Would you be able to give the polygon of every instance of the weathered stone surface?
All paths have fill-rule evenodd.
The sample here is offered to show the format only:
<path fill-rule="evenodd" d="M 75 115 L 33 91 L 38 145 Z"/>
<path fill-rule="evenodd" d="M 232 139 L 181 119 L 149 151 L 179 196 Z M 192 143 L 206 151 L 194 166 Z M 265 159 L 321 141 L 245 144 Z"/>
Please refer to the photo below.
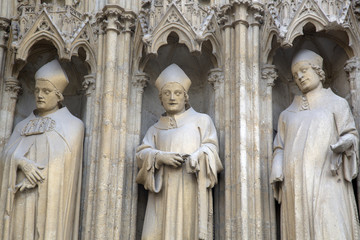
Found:
<path fill-rule="evenodd" d="M 140 239 L 143 226 L 148 193 L 134 181 L 139 170 L 135 161 L 135 150 L 149 127 L 155 124 L 163 112 L 155 85 L 158 75 L 169 65 L 175 63 L 184 70 L 192 81 L 192 85 L 188 92 L 191 106 L 197 111 L 208 114 L 214 123 L 219 140 L 219 153 L 224 169 L 218 176 L 218 184 L 213 188 L 214 204 L 214 239 L 276 239 L 280 236 L 278 215 L 280 207 L 275 204 L 269 179 L 272 161 L 272 143 L 280 113 L 290 105 L 294 96 L 300 93 L 291 75 L 291 59 L 300 48 L 317 49 L 324 59 L 325 87 L 347 100 L 353 113 L 356 126 L 360 126 L 359 84 L 360 28 L 358 21 L 358 1 L 343 0 L 339 1 L 295 0 L 273 1 L 251 0 L 19 0 L 19 1 L 0 1 L 0 151 L 8 141 L 14 126 L 28 116 L 36 104 L 33 100 L 34 74 L 40 66 L 57 57 L 68 74 L 70 82 L 64 93 L 64 103 L 72 114 L 83 120 L 85 128 L 79 235 L 81 239 Z M 360 195 L 360 182 L 354 185 Z"/>

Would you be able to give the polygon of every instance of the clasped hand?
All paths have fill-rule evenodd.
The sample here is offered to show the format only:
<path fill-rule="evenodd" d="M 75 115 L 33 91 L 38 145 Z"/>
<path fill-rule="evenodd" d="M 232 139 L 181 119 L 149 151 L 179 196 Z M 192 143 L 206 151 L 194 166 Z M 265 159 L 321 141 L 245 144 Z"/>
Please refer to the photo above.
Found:
<path fill-rule="evenodd" d="M 171 166 L 176 168 L 181 166 L 185 161 L 189 161 L 190 167 L 192 168 L 196 168 L 198 162 L 198 158 L 197 154 L 193 154 L 191 155 L 187 154 L 171 153 L 160 153 L 156 155 L 156 162 L 158 166 L 165 165 Z"/>
<path fill-rule="evenodd" d="M 17 186 L 20 190 L 21 191 L 25 190 L 27 188 L 32 188 L 34 187 L 45 180 L 45 177 L 42 175 L 41 170 L 45 168 L 44 167 L 39 165 L 32 161 L 24 157 L 18 161 L 18 166 L 22 171 L 25 174 L 26 178 L 19 184 Z"/>

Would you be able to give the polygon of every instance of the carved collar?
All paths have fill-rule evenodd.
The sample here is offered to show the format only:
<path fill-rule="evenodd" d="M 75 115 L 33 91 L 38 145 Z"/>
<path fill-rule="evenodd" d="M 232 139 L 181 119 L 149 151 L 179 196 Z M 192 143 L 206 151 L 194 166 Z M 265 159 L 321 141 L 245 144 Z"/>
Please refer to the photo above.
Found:
<path fill-rule="evenodd" d="M 295 112 L 310 110 L 316 107 L 320 104 L 320 105 L 325 101 L 324 97 L 331 95 L 332 91 L 331 89 L 326 89 L 324 88 L 320 90 L 313 92 L 313 91 L 303 95 L 299 95 L 295 96 L 293 103 L 289 106 L 288 111 Z"/>
<path fill-rule="evenodd" d="M 34 110 L 28 118 L 28 120 L 26 124 L 21 130 L 21 135 L 26 136 L 36 135 L 46 133 L 44 132 L 49 132 L 57 128 L 56 123 L 62 116 L 64 113 L 68 113 L 68 108 L 64 107 L 54 112 L 43 117 L 36 116 L 34 112 Z"/>
<path fill-rule="evenodd" d="M 196 112 L 193 108 L 189 108 L 184 112 L 178 115 L 173 116 L 175 117 L 170 117 L 165 115 L 161 117 L 160 118 L 158 122 L 154 125 L 155 128 L 165 130 L 177 128 L 182 126 L 188 122 L 190 116 L 194 115 Z"/>

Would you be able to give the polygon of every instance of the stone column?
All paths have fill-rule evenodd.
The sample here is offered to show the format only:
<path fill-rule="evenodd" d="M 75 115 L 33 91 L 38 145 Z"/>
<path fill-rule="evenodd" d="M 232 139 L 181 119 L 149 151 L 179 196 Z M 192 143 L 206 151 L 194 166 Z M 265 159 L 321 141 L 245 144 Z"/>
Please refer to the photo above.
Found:
<path fill-rule="evenodd" d="M 222 9 L 223 22 L 219 22 L 222 26 L 224 49 L 224 56 L 228 56 L 225 58 L 224 67 L 224 124 L 224 154 L 223 165 L 225 170 L 224 193 L 225 197 L 223 205 L 225 210 L 218 213 L 219 218 L 217 220 L 220 224 L 220 229 L 215 231 L 217 238 L 220 239 L 225 236 L 226 240 L 232 239 L 233 214 L 232 187 L 232 172 L 231 170 L 232 164 L 231 152 L 232 148 L 231 144 L 232 136 L 232 99 L 231 95 L 232 91 L 232 83 L 234 82 L 233 69 L 233 63 L 234 53 L 232 43 L 233 35 L 233 30 L 231 22 L 229 19 L 230 6 L 224 5 Z M 219 182 L 219 186 L 223 183 Z M 221 232 L 221 228 L 225 229 Z"/>
<path fill-rule="evenodd" d="M 224 156 L 225 148 L 224 150 L 225 140 L 225 111 L 224 100 L 225 96 L 224 91 L 224 74 L 222 69 L 218 68 L 213 68 L 208 73 L 208 81 L 212 86 L 214 90 L 214 123 L 216 127 L 219 143 L 219 155 L 224 165 Z M 223 180 L 225 175 L 224 172 L 221 172 L 218 177 L 219 182 L 213 190 L 214 198 L 214 212 L 217 213 L 214 217 L 214 221 L 218 229 L 215 229 L 215 239 L 223 238 L 225 234 L 224 230 L 224 210 L 223 206 L 225 206 L 225 184 Z"/>
<path fill-rule="evenodd" d="M 347 61 L 344 67 L 344 69 L 348 76 L 348 80 L 350 84 L 351 109 L 354 116 L 356 126 L 359 131 L 360 127 L 360 58 L 358 57 L 353 57 Z M 358 175 L 357 180 L 357 185 L 358 203 L 360 203 L 360 178 Z"/>
<path fill-rule="evenodd" d="M 138 72 L 133 76 L 132 83 L 131 96 L 130 102 L 131 110 L 129 110 L 130 118 L 133 120 L 129 124 L 129 133 L 127 149 L 128 163 L 127 161 L 126 167 L 125 176 L 127 180 L 126 186 L 127 190 L 125 205 L 123 208 L 124 210 L 124 215 L 129 216 L 122 224 L 123 228 L 121 239 L 128 240 L 134 240 L 136 236 L 136 228 L 138 193 L 138 189 L 136 181 L 136 177 L 138 172 L 138 169 L 135 157 L 135 151 L 140 142 L 141 128 L 141 122 L 142 102 L 143 94 L 144 90 L 148 83 L 150 78 L 146 73 L 142 72 Z"/>
<path fill-rule="evenodd" d="M 95 110 L 94 106 L 95 104 L 94 100 L 95 96 L 95 80 L 96 74 L 92 73 L 84 76 L 84 80 L 82 83 L 82 89 L 86 98 L 86 106 L 83 110 L 82 116 L 84 117 L 85 130 L 84 147 L 84 153 L 83 160 L 84 158 L 83 171 L 83 176 L 89 177 L 90 176 L 91 154 L 92 144 L 94 140 L 93 131 L 94 114 Z M 87 179 L 83 180 L 83 185 L 87 187 L 81 191 L 84 193 L 85 189 L 89 186 L 85 183 L 88 183 Z M 84 199 L 84 194 L 82 194 L 82 199 Z"/>
<path fill-rule="evenodd" d="M 253 113 L 252 117 L 253 129 L 253 166 L 252 164 L 253 170 L 254 196 L 255 211 L 254 213 L 255 223 L 255 227 L 254 231 L 255 235 L 255 239 L 262 239 L 265 234 L 266 230 L 264 227 L 264 218 L 262 193 L 263 178 L 262 174 L 263 170 L 263 166 L 262 161 L 264 160 L 260 158 L 261 147 L 260 136 L 260 97 L 259 92 L 260 70 L 260 31 L 259 33 L 260 25 L 264 19 L 260 13 L 264 12 L 260 4 L 255 4 L 251 6 L 254 12 L 254 18 L 251 24 L 252 34 L 253 39 L 252 44 L 252 90 Z"/>
<path fill-rule="evenodd" d="M 82 222 L 81 240 L 94 239 L 94 234 L 96 227 L 95 215 L 96 211 L 96 205 L 97 167 L 100 164 L 98 151 L 100 143 L 98 139 L 101 137 L 101 133 L 99 132 L 101 120 L 101 108 L 102 84 L 104 77 L 104 70 L 103 68 L 105 55 L 104 34 L 104 21 L 98 14 L 97 35 L 98 33 L 97 44 L 97 53 L 96 80 L 97 84 L 91 85 L 88 91 L 95 85 L 95 92 L 90 94 L 93 100 L 95 106 L 90 106 L 92 112 L 91 117 L 92 122 L 91 125 L 91 130 L 85 128 L 86 132 L 90 132 L 90 147 L 87 160 L 84 156 L 84 160 L 85 166 L 82 168 L 87 171 L 82 185 L 85 186 L 83 199 Z M 87 79 L 92 81 L 91 76 Z M 90 95 L 87 100 L 89 100 Z"/>
<path fill-rule="evenodd" d="M 272 239 L 276 239 L 276 230 L 275 201 L 272 188 L 270 185 L 269 180 L 272 165 L 273 141 L 273 124 L 272 101 L 272 89 L 274 85 L 274 82 L 278 77 L 276 69 L 274 65 L 266 64 L 262 67 L 262 72 L 261 77 L 263 82 L 266 86 L 264 90 L 263 99 L 263 105 L 262 109 L 263 115 L 263 124 L 262 124 L 264 133 L 262 141 L 264 148 L 263 159 L 262 159 L 264 167 L 268 171 L 264 171 L 265 177 L 264 182 L 265 189 L 267 193 L 261 195 L 264 203 L 268 203 L 263 207 L 267 211 L 263 214 L 265 222 L 266 232 L 268 238 Z"/>
<path fill-rule="evenodd" d="M 114 239 L 130 239 L 130 233 L 126 233 L 129 229 L 128 224 L 136 222 L 136 216 L 131 215 L 133 193 L 134 179 L 131 174 L 133 169 L 134 158 L 133 151 L 128 150 L 128 142 L 131 136 L 128 132 L 130 123 L 128 115 L 132 110 L 132 108 L 128 109 L 129 103 L 129 96 L 131 76 L 131 61 L 132 37 L 136 15 L 132 12 L 124 11 L 121 17 L 121 22 L 122 30 L 119 36 L 120 47 L 118 50 L 118 60 L 117 65 L 119 70 L 117 75 L 118 80 L 116 84 L 116 97 L 117 101 L 114 105 L 118 110 L 116 116 L 116 122 L 120 123 L 116 126 L 116 130 L 120 129 L 116 132 L 118 141 L 115 146 L 115 158 L 117 158 L 117 172 L 115 179 L 114 186 L 116 186 L 115 200 L 116 204 L 115 220 L 114 222 L 115 226 L 121 226 L 114 229 Z"/>
<path fill-rule="evenodd" d="M 235 95 L 233 100 L 235 100 L 234 106 L 235 108 L 234 120 L 235 129 L 233 130 L 234 138 L 232 138 L 231 143 L 234 149 L 231 153 L 232 155 L 232 166 L 233 176 L 232 180 L 233 190 L 232 188 L 233 201 L 232 206 L 236 211 L 234 220 L 236 224 L 232 226 L 233 231 L 235 231 L 231 239 L 251 239 L 251 233 L 252 229 L 250 225 L 252 222 L 253 209 L 249 207 L 249 202 L 253 200 L 249 194 L 253 186 L 250 186 L 248 173 L 250 161 L 249 163 L 248 149 L 249 139 L 247 139 L 247 133 L 248 129 L 247 122 L 247 113 L 248 115 L 247 102 L 248 94 L 246 90 L 246 85 L 248 82 L 247 74 L 249 69 L 247 59 L 247 41 L 249 24 L 247 21 L 247 9 L 249 5 L 249 1 L 236 1 L 234 4 L 234 13 L 235 17 L 233 25 L 235 29 L 234 39 L 235 43 L 235 57 L 234 61 L 235 65 Z"/>
<path fill-rule="evenodd" d="M 224 114 L 223 100 L 224 94 L 224 78 L 222 69 L 218 68 L 213 68 L 215 69 L 211 69 L 208 73 L 208 81 L 212 86 L 215 92 L 215 104 L 214 108 L 215 116 L 215 124 L 218 131 L 218 138 L 219 138 L 222 143 L 223 141 L 223 135 L 222 130 L 223 126 L 222 122 L 223 118 L 222 117 Z M 221 152 L 224 150 L 220 149 Z M 219 155 L 222 156 L 222 153 Z"/>
<path fill-rule="evenodd" d="M 113 117 L 113 104 L 116 76 L 117 71 L 116 66 L 117 61 L 116 56 L 117 52 L 113 49 L 118 45 L 117 38 L 119 33 L 119 22 L 118 20 L 123 10 L 119 6 L 113 5 L 107 5 L 103 10 L 106 17 L 106 26 L 105 30 L 106 34 L 105 39 L 105 53 L 103 65 L 105 66 L 102 93 L 102 112 L 99 141 L 100 145 L 98 157 L 97 173 L 97 177 L 95 220 L 95 234 L 94 239 L 113 239 L 112 233 L 115 227 L 111 221 L 111 216 L 108 214 L 114 211 L 113 207 L 109 209 L 109 203 L 111 203 L 109 196 L 111 176 L 109 173 L 113 168 L 111 161 L 111 155 L 114 126 Z"/>
<path fill-rule="evenodd" d="M 135 108 L 135 114 L 134 118 L 133 118 L 135 122 L 134 129 L 134 133 L 136 137 L 138 138 L 133 141 L 137 144 L 139 144 L 141 140 L 140 138 L 141 130 L 141 119 L 142 101 L 143 93 L 150 79 L 149 75 L 146 73 L 142 72 L 138 72 L 135 76 L 132 82 L 133 87 L 134 87 L 136 93 Z"/>
<path fill-rule="evenodd" d="M 4 90 L 1 103 L 0 114 L 0 123 L 1 121 L 0 128 L 0 152 L 1 152 L 11 134 L 13 126 L 15 108 L 18 97 L 22 90 L 20 82 L 16 78 L 12 77 L 8 77 L 5 81 L 5 92 Z"/>

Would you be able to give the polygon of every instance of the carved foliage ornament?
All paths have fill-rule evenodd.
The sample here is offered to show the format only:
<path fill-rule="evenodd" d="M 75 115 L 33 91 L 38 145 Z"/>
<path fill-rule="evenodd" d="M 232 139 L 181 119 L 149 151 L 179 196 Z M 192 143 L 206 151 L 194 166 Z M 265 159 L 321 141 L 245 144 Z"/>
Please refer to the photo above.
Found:
<path fill-rule="evenodd" d="M 211 69 L 208 74 L 208 79 L 209 83 L 213 86 L 214 89 L 220 88 L 219 87 L 224 81 L 224 77 L 222 69 L 218 68 L 214 68 L 216 69 Z"/>

